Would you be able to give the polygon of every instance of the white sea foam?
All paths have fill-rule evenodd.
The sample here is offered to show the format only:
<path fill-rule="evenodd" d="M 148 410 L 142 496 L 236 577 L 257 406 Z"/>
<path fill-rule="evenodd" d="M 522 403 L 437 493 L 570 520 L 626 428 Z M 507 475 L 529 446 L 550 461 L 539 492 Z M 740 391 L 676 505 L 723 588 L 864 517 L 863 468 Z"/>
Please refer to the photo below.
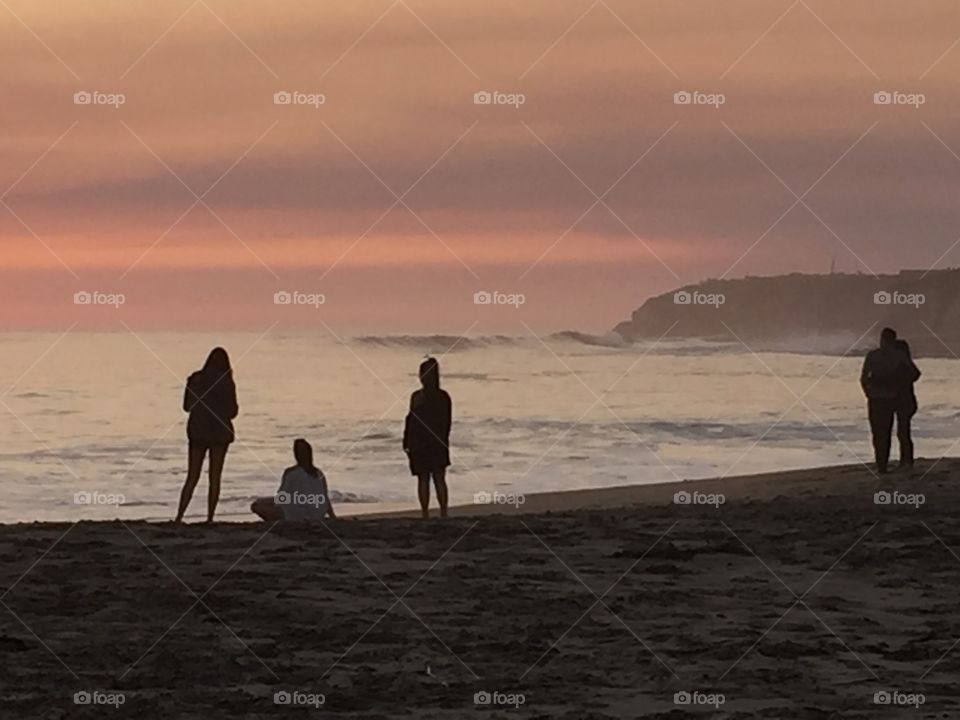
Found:
<path fill-rule="evenodd" d="M 455 353 L 441 357 L 442 377 L 454 403 L 452 502 L 469 503 L 475 493 L 492 487 L 518 493 L 665 481 L 866 460 L 870 453 L 859 374 L 860 358 L 765 350 L 761 359 L 737 345 L 684 340 L 627 344 L 568 333 L 543 336 L 549 350 L 534 338 L 473 337 Z M 16 415 L 0 413 L 0 481 L 5 489 L 0 521 L 124 517 L 170 518 L 186 471 L 182 383 L 125 333 L 67 334 L 53 352 L 43 355 L 59 336 L 42 333 L 17 333 L 4 337 L 5 361 L 0 371 L 0 387 L 17 386 L 5 401 Z M 366 511 L 415 503 L 415 489 L 400 442 L 410 392 L 418 386 L 416 371 L 426 349 L 440 354 L 456 337 L 363 338 L 342 343 L 308 333 L 290 333 L 258 340 L 259 334 L 142 333 L 141 337 L 180 378 L 196 368 L 214 341 L 233 351 L 241 412 L 236 421 L 238 439 L 227 456 L 222 505 L 224 518 L 249 519 L 250 499 L 275 492 L 283 469 L 293 463 L 290 447 L 294 438 L 304 436 L 314 445 L 317 465 L 326 473 L 334 503 Z M 918 452 L 927 456 L 947 451 L 952 442 L 960 391 L 953 382 L 955 360 L 920 360 L 924 375 L 918 386 L 921 408 L 917 420 Z M 126 502 L 116 507 L 73 503 L 75 492 L 122 494 Z M 828 349 L 841 343 L 821 338 L 791 344 L 792 349 Z M 194 516 L 202 515 L 207 489 L 203 478 L 191 506 Z"/>

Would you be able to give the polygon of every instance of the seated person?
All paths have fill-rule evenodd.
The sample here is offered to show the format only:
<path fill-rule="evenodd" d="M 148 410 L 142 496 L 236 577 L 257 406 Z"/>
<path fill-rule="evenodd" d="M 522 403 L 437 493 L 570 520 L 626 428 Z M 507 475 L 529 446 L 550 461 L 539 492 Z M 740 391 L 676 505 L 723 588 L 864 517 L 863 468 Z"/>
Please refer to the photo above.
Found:
<path fill-rule="evenodd" d="M 251 510 L 262 519 L 272 522 L 283 520 L 305 522 L 322 520 L 326 515 L 335 520 L 335 513 L 329 497 L 326 479 L 323 474 L 313 463 L 313 451 L 311 445 L 303 438 L 295 440 L 293 447 L 294 456 L 297 464 L 285 470 L 277 494 L 273 497 L 259 497 L 251 504 Z"/>

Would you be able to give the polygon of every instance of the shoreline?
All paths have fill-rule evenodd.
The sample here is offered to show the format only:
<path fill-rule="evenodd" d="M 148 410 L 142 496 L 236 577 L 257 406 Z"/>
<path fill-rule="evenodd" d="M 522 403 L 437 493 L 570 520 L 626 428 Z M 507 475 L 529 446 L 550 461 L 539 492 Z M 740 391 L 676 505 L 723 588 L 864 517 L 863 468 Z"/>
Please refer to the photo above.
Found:
<path fill-rule="evenodd" d="M 594 510 L 611 510 L 674 505 L 674 493 L 683 491 L 708 495 L 723 494 L 725 502 L 769 501 L 778 497 L 791 498 L 806 495 L 848 495 L 870 488 L 880 489 L 899 482 L 912 483 L 933 470 L 960 471 L 960 457 L 945 457 L 940 459 L 918 458 L 913 472 L 894 470 L 884 476 L 876 476 L 872 468 L 861 464 L 832 465 L 792 470 L 713 478 L 537 493 L 524 496 L 525 502 L 518 506 L 507 504 L 475 504 L 451 506 L 449 510 L 451 517 L 563 513 Z M 349 516 L 365 519 L 394 519 L 419 517 L 419 509 L 384 512 Z M 432 514 L 437 511 L 435 501 L 431 508 Z"/>
<path fill-rule="evenodd" d="M 876 476 L 872 468 L 861 464 L 832 465 L 722 477 L 532 493 L 528 494 L 498 491 L 502 501 L 485 504 L 472 503 L 449 506 L 449 515 L 454 518 L 501 516 L 542 515 L 597 510 L 615 510 L 635 508 L 651 508 L 674 505 L 674 494 L 682 491 L 707 495 L 722 495 L 725 503 L 769 501 L 779 497 L 787 499 L 810 495 L 822 496 L 850 495 L 872 488 L 879 489 L 899 483 L 914 484 L 928 472 L 937 471 L 960 474 L 960 457 L 946 457 L 938 459 L 918 458 L 913 472 L 893 470 L 886 476 Z M 420 511 L 413 498 L 407 503 L 377 503 L 379 509 L 363 511 L 364 503 L 343 503 L 336 506 L 339 520 L 358 520 L 363 521 L 420 519 Z M 10 523 L 0 523 L 0 527 L 18 527 L 68 525 L 76 523 L 95 524 L 128 523 L 169 524 L 171 519 L 146 517 L 68 520 L 32 520 Z M 229 520 L 217 519 L 214 526 L 242 526 L 262 524 L 264 522 L 249 513 L 228 515 Z M 436 498 L 431 496 L 431 518 L 439 517 Z M 204 525 L 203 521 L 188 516 L 185 525 Z M 508 503 L 511 496 L 524 498 L 521 504 Z"/>

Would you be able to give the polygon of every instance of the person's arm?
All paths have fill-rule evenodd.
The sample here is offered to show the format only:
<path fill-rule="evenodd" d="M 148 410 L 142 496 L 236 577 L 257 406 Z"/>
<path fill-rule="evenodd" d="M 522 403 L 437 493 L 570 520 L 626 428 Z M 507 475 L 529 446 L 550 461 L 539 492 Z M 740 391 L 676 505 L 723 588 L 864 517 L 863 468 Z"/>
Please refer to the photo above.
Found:
<path fill-rule="evenodd" d="M 869 383 L 871 375 L 871 359 L 869 354 L 865 357 L 860 378 L 860 383 L 865 396 L 869 397 Z"/>
<path fill-rule="evenodd" d="M 911 384 L 917 382 L 920 378 L 922 374 L 917 365 L 916 365 L 911 358 L 909 361 Z"/>
<path fill-rule="evenodd" d="M 452 400 L 448 393 L 446 395 L 446 401 L 444 409 L 444 415 L 442 419 L 442 439 L 449 447 L 449 438 L 452 426 Z"/>
<path fill-rule="evenodd" d="M 415 400 L 417 396 L 416 391 L 411 395 L 409 409 L 405 418 L 402 445 L 404 452 L 409 454 L 412 440 L 413 441 L 413 431 L 412 426 L 414 418 L 413 411 L 415 404 Z"/>
<path fill-rule="evenodd" d="M 235 383 L 231 381 L 229 391 L 229 401 L 230 405 L 228 409 L 229 411 L 229 418 L 232 419 L 236 418 L 239 412 L 239 409 L 237 397 L 236 387 Z"/>
<path fill-rule="evenodd" d="M 289 478 L 290 470 L 288 467 L 283 473 L 281 477 L 280 485 L 275 494 L 274 499 L 275 499 L 283 493 L 289 494 Z"/>
<path fill-rule="evenodd" d="M 322 491 L 325 501 L 326 512 L 330 519 L 336 519 L 336 515 L 333 507 L 332 500 L 329 494 L 328 485 L 325 476 L 322 471 L 319 471 L 319 478 L 321 485 Z"/>
<path fill-rule="evenodd" d="M 197 403 L 198 399 L 192 387 L 192 375 L 187 380 L 185 387 L 183 401 L 183 410 L 188 413 L 192 411 L 194 407 Z"/>

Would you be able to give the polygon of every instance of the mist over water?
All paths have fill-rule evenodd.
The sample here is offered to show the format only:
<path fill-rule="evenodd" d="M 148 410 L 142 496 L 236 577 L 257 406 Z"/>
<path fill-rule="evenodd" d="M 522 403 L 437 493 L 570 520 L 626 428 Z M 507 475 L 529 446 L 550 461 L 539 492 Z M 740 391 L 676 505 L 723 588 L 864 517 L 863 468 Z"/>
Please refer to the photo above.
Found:
<path fill-rule="evenodd" d="M 454 399 L 451 502 L 468 504 L 480 490 L 522 493 L 668 481 L 863 461 L 870 457 L 864 402 L 858 383 L 861 357 L 825 355 L 781 351 L 750 353 L 739 345 L 676 341 L 627 345 L 614 338 L 565 333 L 544 337 L 362 337 L 341 342 L 322 332 L 220 333 L 7 333 L 0 336 L 6 359 L 0 371 L 0 387 L 7 391 L 0 406 L 0 481 L 4 488 L 0 522 L 94 518 L 172 519 L 186 464 L 185 414 L 181 409 L 183 383 L 215 344 L 226 346 L 233 358 L 240 405 L 236 441 L 228 454 L 218 518 L 252 521 L 248 506 L 253 497 L 274 493 L 282 470 L 291 464 L 291 440 L 302 435 L 312 443 L 341 514 L 415 506 L 415 486 L 399 443 L 410 392 L 417 387 L 416 368 L 427 352 L 441 357 L 443 383 Z M 924 376 L 917 387 L 921 408 L 915 422 L 919 456 L 938 456 L 951 450 L 960 390 L 948 382 L 958 366 L 953 360 L 919 360 Z M 206 503 L 206 479 L 202 479 L 187 517 L 200 518 Z"/>

